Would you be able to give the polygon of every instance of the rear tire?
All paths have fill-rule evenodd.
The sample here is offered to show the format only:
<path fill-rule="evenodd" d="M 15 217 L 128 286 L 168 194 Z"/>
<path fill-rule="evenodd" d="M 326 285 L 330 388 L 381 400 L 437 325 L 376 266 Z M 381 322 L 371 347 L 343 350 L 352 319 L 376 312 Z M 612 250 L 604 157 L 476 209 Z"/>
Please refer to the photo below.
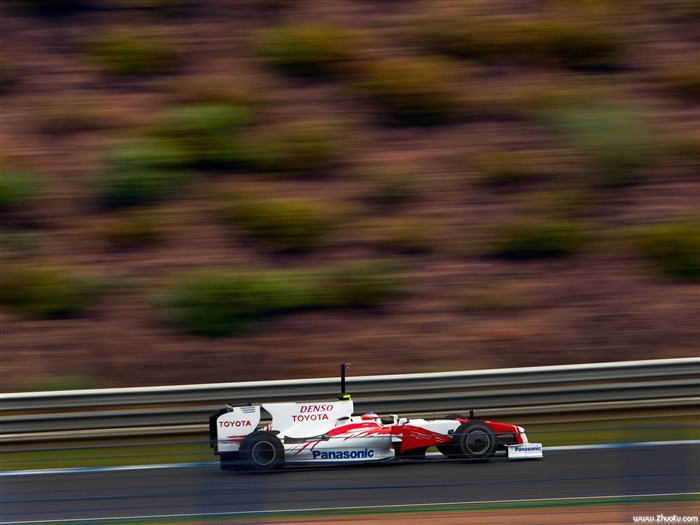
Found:
<path fill-rule="evenodd" d="M 456 431 L 453 439 L 459 447 L 462 457 L 473 462 L 485 462 L 489 460 L 494 456 L 497 445 L 497 439 L 496 435 L 491 427 L 485 423 L 480 421 L 471 421 L 461 425 Z"/>
<path fill-rule="evenodd" d="M 228 471 L 236 470 L 235 469 L 238 464 L 238 453 L 220 453 L 220 466 L 221 470 Z"/>
<path fill-rule="evenodd" d="M 441 444 L 436 447 L 440 453 L 447 457 L 452 459 L 456 459 L 461 457 L 461 452 L 458 442 L 457 444 L 454 439 L 451 443 Z M 450 420 L 467 419 L 466 416 L 459 414 L 453 413 L 445 416 L 443 419 Z"/>
<path fill-rule="evenodd" d="M 273 433 L 262 431 L 257 431 L 247 436 L 242 442 L 239 450 L 240 462 L 241 467 L 246 470 L 259 471 L 268 471 L 278 469 L 284 465 L 284 448 L 279 438 Z"/>

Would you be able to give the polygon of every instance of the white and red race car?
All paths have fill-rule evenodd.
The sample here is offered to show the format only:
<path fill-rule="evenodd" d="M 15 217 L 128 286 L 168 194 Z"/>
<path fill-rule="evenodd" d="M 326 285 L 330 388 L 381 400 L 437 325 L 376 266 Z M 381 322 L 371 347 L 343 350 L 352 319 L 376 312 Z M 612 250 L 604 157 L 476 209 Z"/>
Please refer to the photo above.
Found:
<path fill-rule="evenodd" d="M 512 424 L 492 421 L 483 421 L 460 415 L 450 415 L 443 419 L 407 419 L 396 416 L 380 417 L 372 413 L 353 417 L 353 401 L 349 395 L 342 395 L 339 400 L 327 402 L 297 402 L 267 403 L 260 405 L 231 406 L 215 411 L 209 418 L 211 446 L 219 457 L 222 470 L 252 470 L 263 471 L 279 469 L 286 465 L 300 465 L 343 464 L 425 458 L 427 449 L 435 447 L 444 457 L 469 461 L 489 461 L 499 450 L 504 452 L 508 459 L 542 458 L 542 443 L 529 443 L 523 428 Z M 262 409 L 271 415 L 271 422 L 261 426 Z"/>

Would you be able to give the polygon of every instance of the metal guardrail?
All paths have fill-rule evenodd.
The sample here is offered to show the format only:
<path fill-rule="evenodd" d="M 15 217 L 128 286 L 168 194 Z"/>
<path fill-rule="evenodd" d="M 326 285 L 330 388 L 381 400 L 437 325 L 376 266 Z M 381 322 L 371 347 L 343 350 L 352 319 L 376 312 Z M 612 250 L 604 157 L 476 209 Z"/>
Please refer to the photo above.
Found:
<path fill-rule="evenodd" d="M 348 377 L 347 388 L 353 395 L 357 412 L 373 411 L 405 414 L 463 412 L 469 409 L 496 411 L 502 409 L 526 408 L 528 413 L 571 412 L 595 405 L 616 407 L 653 402 L 657 405 L 700 405 L 700 358 L 674 359 L 434 373 Z M 328 399 L 339 392 L 339 378 L 301 380 L 248 382 L 133 388 L 0 394 L 0 442 L 36 439 L 60 433 L 65 437 L 83 432 L 113 434 L 113 430 L 137 434 L 147 428 L 150 433 L 166 433 L 176 427 L 199 425 L 204 428 L 209 413 L 227 403 L 234 403 Z"/>

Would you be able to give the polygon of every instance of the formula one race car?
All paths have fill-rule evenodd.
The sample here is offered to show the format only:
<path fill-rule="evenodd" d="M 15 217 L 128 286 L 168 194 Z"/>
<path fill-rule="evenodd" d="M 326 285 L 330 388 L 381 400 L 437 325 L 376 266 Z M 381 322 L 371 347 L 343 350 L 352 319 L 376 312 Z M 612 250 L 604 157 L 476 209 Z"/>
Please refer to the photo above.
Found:
<path fill-rule="evenodd" d="M 327 402 L 298 402 L 266 403 L 262 405 L 227 406 L 210 415 L 209 422 L 211 446 L 219 457 L 222 470 L 249 470 L 264 471 L 282 468 L 285 464 L 296 465 L 340 464 L 425 458 L 426 451 L 433 446 L 445 457 L 475 462 L 489 461 L 500 449 L 510 459 L 542 458 L 542 443 L 529 443 L 522 427 L 506 423 L 475 420 L 473 416 L 449 415 L 442 419 L 407 419 L 396 416 L 380 417 L 373 413 L 353 417 L 353 401 L 349 395 L 341 394 L 339 400 Z M 271 416 L 271 423 L 261 426 L 262 408 Z"/>

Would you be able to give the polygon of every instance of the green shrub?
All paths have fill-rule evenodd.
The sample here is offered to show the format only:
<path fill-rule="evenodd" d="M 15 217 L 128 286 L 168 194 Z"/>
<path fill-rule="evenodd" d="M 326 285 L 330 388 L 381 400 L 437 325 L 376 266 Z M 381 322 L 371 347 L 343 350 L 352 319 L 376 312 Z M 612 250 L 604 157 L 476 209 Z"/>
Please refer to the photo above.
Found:
<path fill-rule="evenodd" d="M 5 59 L 0 58 L 0 95 L 4 95 L 16 92 L 19 92 L 26 82 L 27 73 L 25 69 Z"/>
<path fill-rule="evenodd" d="M 620 46 L 618 37 L 596 23 L 584 22 L 578 22 L 544 21 L 534 22 L 532 27 L 524 27 L 522 31 L 535 35 L 534 47 L 538 48 L 544 59 L 551 59 L 567 67 L 576 69 L 581 68 L 606 68 L 615 66 L 619 62 Z M 532 58 L 538 58 L 536 50 Z"/>
<path fill-rule="evenodd" d="M 175 194 L 183 188 L 184 184 L 183 174 L 177 171 L 149 170 L 131 170 L 122 172 L 111 171 L 102 176 L 101 185 L 104 202 L 109 206 L 118 207 L 139 205 L 156 201 Z"/>
<path fill-rule="evenodd" d="M 169 141 L 189 156 L 189 160 L 194 163 L 214 166 L 236 164 L 231 157 L 235 153 L 237 136 L 244 128 L 257 120 L 251 106 L 209 102 L 180 104 L 169 109 L 157 124 L 153 134 Z"/>
<path fill-rule="evenodd" d="M 254 89 L 232 83 L 227 79 L 221 77 L 214 71 L 211 75 L 204 74 L 182 79 L 177 85 L 173 86 L 173 102 L 177 107 L 181 106 L 218 105 L 249 109 L 254 116 L 265 101 L 265 92 L 258 88 Z"/>
<path fill-rule="evenodd" d="M 670 93 L 684 100 L 694 103 L 700 102 L 700 71 L 696 62 L 694 63 L 669 69 L 663 72 L 661 81 L 665 83 Z"/>
<path fill-rule="evenodd" d="M 672 10 L 677 12 L 683 15 L 688 15 L 694 17 L 700 17 L 700 0 L 679 0 L 669 5 Z"/>
<path fill-rule="evenodd" d="M 397 269 L 396 264 L 388 261 L 376 260 L 368 260 L 349 263 L 329 271 L 321 277 L 319 293 L 322 297 L 321 304 L 343 307 L 369 307 L 376 306 L 387 301 L 396 295 L 401 284 L 395 274 Z"/>
<path fill-rule="evenodd" d="M 154 201 L 173 194 L 181 190 L 185 182 L 185 177 L 182 169 L 190 163 L 190 157 L 176 143 L 154 138 L 142 138 L 123 142 L 114 146 L 106 152 L 104 159 L 107 166 L 99 181 L 100 191 L 103 201 L 110 206 L 130 206 Z"/>
<path fill-rule="evenodd" d="M 700 168 L 700 137 L 696 132 L 692 131 L 670 137 L 668 143 L 669 151 L 669 155 L 682 164 L 696 169 L 694 172 L 697 176 L 698 172 L 697 168 Z"/>
<path fill-rule="evenodd" d="M 483 43 L 490 39 L 487 35 L 490 26 L 473 18 L 433 16 L 416 21 L 415 28 L 415 36 L 418 42 L 431 51 L 461 58 L 472 58 L 483 57 L 490 49 Z"/>
<path fill-rule="evenodd" d="M 344 214 L 342 207 L 332 201 L 297 198 L 274 198 L 266 199 L 244 198 L 230 205 L 224 212 L 226 219 L 255 236 L 265 241 L 275 250 L 286 252 L 300 252 L 312 250 L 325 245 L 330 242 L 332 235 Z"/>
<path fill-rule="evenodd" d="M 642 169 L 646 167 L 660 155 L 659 141 L 652 132 L 647 121 L 640 112 L 629 108 L 600 106 L 585 107 L 579 106 L 555 106 L 536 111 L 536 115 L 545 126 L 558 135 L 566 142 L 588 156 L 590 166 L 589 179 L 591 183 L 606 186 L 628 184 L 639 181 Z"/>
<path fill-rule="evenodd" d="M 175 170 L 185 168 L 190 162 L 190 156 L 177 144 L 171 141 L 160 138 L 144 137 L 140 137 L 122 141 L 111 146 L 104 155 L 104 161 L 110 167 L 116 170 Z"/>
<path fill-rule="evenodd" d="M 104 285 L 102 281 L 86 274 L 80 269 L 71 267 L 39 264 L 14 264 L 4 266 L 0 276 L 3 292 L 0 296 L 0 302 L 21 316 L 29 318 L 63 318 L 77 315 L 88 309 L 103 291 Z"/>
<path fill-rule="evenodd" d="M 273 130 L 248 137 L 239 143 L 238 155 L 247 166 L 256 170 L 300 174 L 313 174 L 335 167 L 344 156 L 348 141 L 343 131 L 343 126 L 337 122 L 324 120 L 303 120 L 284 125 Z"/>
<path fill-rule="evenodd" d="M 204 102 L 179 105 L 169 109 L 161 122 L 164 135 L 178 137 L 191 137 L 195 135 L 216 136 L 229 131 L 241 128 L 252 123 L 255 119 L 252 109 L 248 106 L 218 103 L 212 103 Z"/>
<path fill-rule="evenodd" d="M 240 332 L 270 316 L 312 306 L 314 302 L 313 293 L 314 282 L 310 275 L 304 272 L 282 271 L 263 271 L 219 269 L 205 269 L 178 276 L 167 290 L 164 300 L 172 319 L 178 327 L 190 333 L 208 336 L 223 336 Z"/>
<path fill-rule="evenodd" d="M 82 375 L 56 376 L 51 375 L 34 379 L 25 384 L 22 391 L 32 392 L 33 391 L 40 392 L 57 391 L 74 390 L 93 389 L 100 388 L 100 383 L 96 378 Z"/>
<path fill-rule="evenodd" d="M 463 87 L 458 85 L 455 70 L 458 66 L 446 60 L 433 57 L 399 57 L 373 61 L 367 64 L 360 72 L 362 79 L 356 84 L 360 94 L 372 102 L 377 111 L 400 122 L 408 124 L 437 124 L 454 120 L 461 115 L 464 109 Z"/>
<path fill-rule="evenodd" d="M 85 50 L 108 72 L 112 74 L 129 76 L 134 75 L 149 75 L 161 73 L 172 69 L 177 61 L 177 57 L 174 46 L 162 35 L 114 33 L 108 33 L 91 39 L 85 45 Z"/>
<path fill-rule="evenodd" d="M 23 171 L 6 171 L 4 169 L 0 179 L 0 211 L 19 207 L 25 205 L 33 200 L 39 195 L 41 182 L 34 173 Z"/>
<path fill-rule="evenodd" d="M 258 55 L 264 60 L 276 68 L 288 74 L 306 76 L 314 76 L 327 75 L 337 70 L 339 65 L 350 58 L 354 45 L 352 33 L 347 28 L 323 25 L 302 25 L 266 29 L 259 36 L 256 46 Z"/>
<path fill-rule="evenodd" d="M 540 19 L 532 20 L 502 20 L 473 17 L 437 17 L 423 20 L 418 23 L 416 33 L 419 42 L 432 51 L 462 58 L 476 59 L 488 62 L 510 60 L 532 63 L 557 63 L 570 67 L 605 67 L 613 65 L 617 61 L 619 46 L 617 38 L 596 24 L 588 22 Z"/>
<path fill-rule="evenodd" d="M 531 152 L 502 151 L 475 155 L 473 161 L 480 181 L 485 184 L 496 186 L 505 186 L 533 181 L 544 177 L 547 171 L 543 164 L 542 160 Z"/>
<path fill-rule="evenodd" d="M 388 166 L 386 167 L 372 167 L 363 170 L 358 174 L 369 186 L 368 199 L 382 205 L 396 205 L 409 201 L 417 195 L 417 189 L 416 185 L 417 175 L 414 169 L 401 166 Z"/>
<path fill-rule="evenodd" d="M 414 254 L 428 252 L 434 246 L 436 234 L 433 228 L 424 221 L 417 218 L 395 217 L 396 218 L 385 219 L 373 225 L 373 230 L 372 234 L 376 239 L 376 243 L 380 248 L 394 252 L 404 254 Z"/>
<path fill-rule="evenodd" d="M 513 107 L 514 112 L 524 116 L 537 116 L 540 111 L 545 115 L 549 112 L 561 110 L 566 111 L 572 108 L 599 107 L 607 99 L 611 97 L 611 86 L 591 77 L 573 77 L 565 79 L 555 85 L 537 85 L 522 92 Z"/>
<path fill-rule="evenodd" d="M 560 257 L 567 256 L 579 251 L 587 238 L 587 232 L 583 225 L 575 221 L 567 220 L 542 219 L 536 220 L 530 219 L 501 226 L 495 233 L 492 251 L 496 255 L 513 259 L 526 259 Z"/>
<path fill-rule="evenodd" d="M 526 297 L 526 290 L 516 282 L 483 282 L 472 285 L 460 292 L 457 296 L 457 306 L 460 310 L 467 311 L 509 311 L 527 307 L 529 303 Z"/>
<path fill-rule="evenodd" d="M 75 132 L 96 130 L 108 126 L 109 122 L 105 114 L 101 112 L 96 108 L 83 106 L 72 105 L 56 106 L 42 113 L 36 114 L 36 123 L 41 131 L 54 134 L 58 134 Z"/>
<path fill-rule="evenodd" d="M 635 242 L 637 250 L 662 272 L 670 277 L 687 280 L 700 280 L 700 217 L 688 217 L 669 221 L 648 226 L 639 230 L 636 234 Z"/>
<path fill-rule="evenodd" d="M 599 197 L 595 192 L 584 189 L 573 188 L 575 189 L 551 190 L 529 192 L 524 199 L 529 209 L 530 209 L 541 215 L 559 217 L 569 217 L 584 214 L 597 207 L 600 201 Z"/>
<path fill-rule="evenodd" d="M 163 242 L 172 227 L 172 215 L 162 210 L 148 209 L 134 209 L 125 211 L 111 221 L 103 225 L 99 230 L 101 237 L 114 247 L 127 249 L 150 246 Z"/>
<path fill-rule="evenodd" d="M 528 61 L 541 60 L 546 53 L 546 46 L 542 39 L 541 20 L 501 20 L 482 17 L 447 17 L 439 16 L 419 21 L 417 28 L 418 40 L 430 50 L 447 55 L 483 61 L 524 60 Z"/>
<path fill-rule="evenodd" d="M 189 272 L 176 277 L 168 286 L 163 297 L 163 306 L 167 309 L 170 319 L 181 329 L 190 333 L 207 336 L 223 336 L 239 333 L 272 316 L 310 308 L 335 307 L 363 307 L 376 305 L 386 300 L 396 290 L 396 280 L 392 278 L 393 267 L 383 262 L 363 261 L 327 271 L 295 270 L 243 270 L 212 268 Z"/>
<path fill-rule="evenodd" d="M 29 256 L 33 255 L 41 244 L 42 240 L 42 235 L 36 231 L 26 230 L 19 230 L 9 231 L 3 230 L 0 235 L 0 252 L 6 256 L 10 255 Z"/>

